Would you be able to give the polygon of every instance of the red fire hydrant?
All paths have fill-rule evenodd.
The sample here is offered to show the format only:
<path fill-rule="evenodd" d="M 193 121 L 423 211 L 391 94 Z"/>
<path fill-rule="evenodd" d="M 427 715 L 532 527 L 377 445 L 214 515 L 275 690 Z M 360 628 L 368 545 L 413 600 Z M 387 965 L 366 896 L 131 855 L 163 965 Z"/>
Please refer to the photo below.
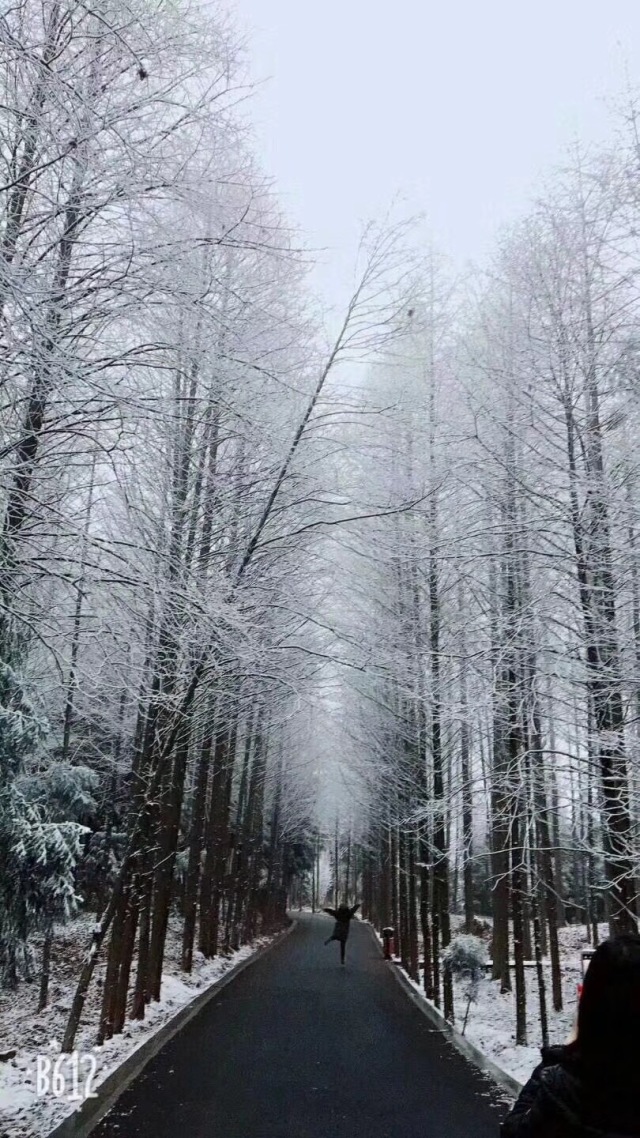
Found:
<path fill-rule="evenodd" d="M 385 927 L 382 931 L 384 958 L 388 960 L 392 959 L 395 949 L 394 939 L 395 937 L 395 930 L 391 927 Z"/>

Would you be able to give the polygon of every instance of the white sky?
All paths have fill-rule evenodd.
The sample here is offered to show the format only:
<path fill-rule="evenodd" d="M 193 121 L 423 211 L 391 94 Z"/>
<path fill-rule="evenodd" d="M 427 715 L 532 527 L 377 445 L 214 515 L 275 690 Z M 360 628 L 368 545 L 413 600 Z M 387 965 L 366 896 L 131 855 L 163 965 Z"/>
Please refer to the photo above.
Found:
<path fill-rule="evenodd" d="M 311 245 L 328 250 L 318 281 L 329 302 L 339 299 L 361 222 L 384 211 L 396 193 L 404 195 L 410 212 L 425 212 L 434 241 L 459 264 L 484 256 L 498 226 L 523 210 L 539 176 L 562 157 L 563 149 L 578 135 L 586 141 L 606 137 L 612 130 L 605 102 L 626 89 L 626 74 L 640 89 L 640 0 L 314 0 L 226 0 L 248 40 L 253 76 L 264 81 L 256 95 L 252 113 L 264 166 L 276 181 L 284 207 Z"/>

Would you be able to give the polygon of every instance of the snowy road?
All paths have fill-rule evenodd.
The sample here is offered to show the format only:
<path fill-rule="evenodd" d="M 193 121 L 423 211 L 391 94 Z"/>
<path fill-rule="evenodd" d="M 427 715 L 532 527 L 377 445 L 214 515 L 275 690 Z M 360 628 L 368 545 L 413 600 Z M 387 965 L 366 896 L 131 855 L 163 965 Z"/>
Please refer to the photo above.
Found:
<path fill-rule="evenodd" d="M 368 929 L 356 922 L 348 944 L 346 968 L 340 968 L 338 944 L 322 945 L 333 927 L 329 917 L 304 915 L 293 933 L 225 988 L 149 1065 L 93 1133 L 92 1138 L 310 1138 L 496 1138 L 502 1109 L 489 1083 L 440 1037 L 405 995 L 378 954 Z"/>

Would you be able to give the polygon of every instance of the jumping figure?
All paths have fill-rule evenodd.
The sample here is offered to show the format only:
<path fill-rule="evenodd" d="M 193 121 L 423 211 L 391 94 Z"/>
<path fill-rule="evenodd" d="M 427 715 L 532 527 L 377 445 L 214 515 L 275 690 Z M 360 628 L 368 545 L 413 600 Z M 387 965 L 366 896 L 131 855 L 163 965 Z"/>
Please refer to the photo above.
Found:
<path fill-rule="evenodd" d="M 332 935 L 325 941 L 325 945 L 334 940 L 340 942 L 340 952 L 341 964 L 344 965 L 345 959 L 346 942 L 349 934 L 350 923 L 359 907 L 359 903 L 351 907 L 344 904 L 335 909 L 331 908 L 325 908 L 324 911 L 335 919 L 335 925 Z"/>

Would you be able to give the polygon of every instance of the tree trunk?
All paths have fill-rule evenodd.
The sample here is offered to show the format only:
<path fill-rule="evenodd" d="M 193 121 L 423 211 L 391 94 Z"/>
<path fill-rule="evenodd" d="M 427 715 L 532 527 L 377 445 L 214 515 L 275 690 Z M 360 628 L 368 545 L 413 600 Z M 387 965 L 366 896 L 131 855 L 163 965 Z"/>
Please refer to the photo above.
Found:
<path fill-rule="evenodd" d="M 53 924 L 52 922 L 47 925 L 45 930 L 42 957 L 41 973 L 38 1004 L 37 1009 L 38 1013 L 42 1012 L 48 1005 L 50 973 L 51 952 L 53 937 Z"/>

